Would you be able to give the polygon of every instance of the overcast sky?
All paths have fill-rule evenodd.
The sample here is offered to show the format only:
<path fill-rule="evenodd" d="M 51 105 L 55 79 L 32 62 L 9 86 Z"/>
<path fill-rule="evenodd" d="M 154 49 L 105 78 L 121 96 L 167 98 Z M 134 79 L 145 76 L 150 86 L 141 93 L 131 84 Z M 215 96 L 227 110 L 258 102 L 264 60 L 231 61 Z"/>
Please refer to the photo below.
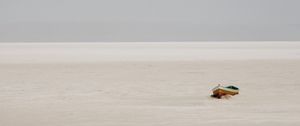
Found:
<path fill-rule="evenodd" d="M 300 0 L 0 0 L 0 42 L 9 42 L 62 41 L 204 41 L 221 41 L 228 40 L 253 41 L 258 40 L 262 41 L 267 40 L 271 41 L 274 40 L 300 40 Z"/>

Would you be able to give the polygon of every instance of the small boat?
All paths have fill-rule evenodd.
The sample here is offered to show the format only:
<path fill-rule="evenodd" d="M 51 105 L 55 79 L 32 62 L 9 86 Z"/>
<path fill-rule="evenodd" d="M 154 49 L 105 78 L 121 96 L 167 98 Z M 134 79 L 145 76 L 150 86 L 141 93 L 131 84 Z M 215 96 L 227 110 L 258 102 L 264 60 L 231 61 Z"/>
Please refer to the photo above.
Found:
<path fill-rule="evenodd" d="M 220 98 L 223 96 L 228 95 L 233 95 L 231 96 L 239 94 L 239 88 L 236 87 L 231 85 L 229 86 L 224 87 L 219 84 L 219 85 L 212 89 L 213 93 L 211 96 L 213 97 Z"/>

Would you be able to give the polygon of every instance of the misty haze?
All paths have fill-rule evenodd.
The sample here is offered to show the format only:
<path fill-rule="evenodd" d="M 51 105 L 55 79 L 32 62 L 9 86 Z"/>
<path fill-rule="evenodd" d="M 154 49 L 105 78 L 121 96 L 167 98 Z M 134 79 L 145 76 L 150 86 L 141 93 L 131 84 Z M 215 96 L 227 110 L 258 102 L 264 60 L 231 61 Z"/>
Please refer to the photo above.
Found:
<path fill-rule="evenodd" d="M 296 0 L 0 0 L 0 126 L 296 126 L 300 125 L 300 91 L 300 7 L 300 1 Z"/>
<path fill-rule="evenodd" d="M 0 42 L 83 42 L 90 41 L 94 42 L 135 41 L 229 41 L 286 41 L 284 40 L 295 41 L 300 40 L 300 20 L 299 16 L 300 9 L 298 6 L 300 2 L 296 0 L 97 0 L 17 0 L 0 0 Z"/>

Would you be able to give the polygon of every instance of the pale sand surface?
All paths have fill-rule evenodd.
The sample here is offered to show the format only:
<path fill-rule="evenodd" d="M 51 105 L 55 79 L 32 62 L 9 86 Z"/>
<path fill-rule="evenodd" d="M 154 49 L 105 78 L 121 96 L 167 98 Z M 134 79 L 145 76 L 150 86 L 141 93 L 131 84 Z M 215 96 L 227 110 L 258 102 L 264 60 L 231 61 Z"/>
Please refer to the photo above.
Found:
<path fill-rule="evenodd" d="M 139 126 L 197 126 L 201 125 L 208 126 L 224 125 L 229 126 L 235 125 L 240 126 L 268 125 L 272 126 L 289 125 L 300 125 L 300 76 L 300 43 L 283 42 L 279 43 L 234 43 L 175 43 L 171 44 L 165 43 L 139 43 L 89 44 L 75 43 L 54 44 L 50 43 L 42 44 L 31 43 L 27 44 L 17 43 L 13 44 L 5 43 L 0 44 L 0 126 L 6 126 Z M 210 89 L 219 84 L 233 84 L 241 88 L 240 95 L 225 99 L 215 99 L 208 97 L 211 93 Z"/>

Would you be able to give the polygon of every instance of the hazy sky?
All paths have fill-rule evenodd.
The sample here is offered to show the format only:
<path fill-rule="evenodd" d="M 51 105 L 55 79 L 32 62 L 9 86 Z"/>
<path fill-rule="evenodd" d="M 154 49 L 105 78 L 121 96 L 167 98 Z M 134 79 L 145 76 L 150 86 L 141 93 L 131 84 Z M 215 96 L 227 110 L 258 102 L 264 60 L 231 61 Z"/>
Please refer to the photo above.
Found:
<path fill-rule="evenodd" d="M 194 41 L 209 40 L 213 41 L 222 40 L 300 40 L 300 0 L 0 0 L 0 42 L 13 41 L 93 41 Z"/>

